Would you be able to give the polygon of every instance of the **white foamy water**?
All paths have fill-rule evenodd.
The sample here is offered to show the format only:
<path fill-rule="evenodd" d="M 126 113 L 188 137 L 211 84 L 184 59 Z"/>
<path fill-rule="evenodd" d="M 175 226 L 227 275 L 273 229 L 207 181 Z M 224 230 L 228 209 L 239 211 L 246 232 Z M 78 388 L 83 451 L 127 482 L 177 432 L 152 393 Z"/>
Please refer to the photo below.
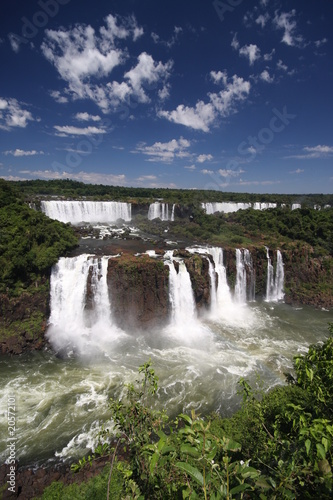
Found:
<path fill-rule="evenodd" d="M 332 312 L 318 311 L 310 308 L 296 309 L 279 302 L 238 303 L 235 299 L 226 279 L 222 248 L 207 248 L 200 251 L 212 256 L 210 272 L 214 263 L 216 292 L 210 313 L 197 317 L 188 271 L 180 258 L 177 274 L 172 250 L 164 257 L 170 269 L 170 297 L 172 312 L 169 326 L 141 334 L 135 331 L 125 333 L 115 328 L 112 318 L 112 304 L 108 296 L 106 282 L 107 259 L 84 255 L 70 259 L 61 259 L 52 272 L 50 325 L 47 334 L 55 350 L 63 353 L 63 358 L 56 357 L 52 351 L 33 353 L 18 357 L 3 357 L 0 361 L 0 457 L 3 462 L 7 457 L 7 423 L 6 412 L 8 397 L 15 395 L 17 423 L 17 457 L 21 463 L 41 463 L 54 459 L 70 460 L 82 456 L 97 443 L 97 434 L 101 424 L 111 418 L 107 403 L 110 397 L 119 398 L 124 394 L 124 384 L 136 381 L 138 366 L 151 359 L 159 380 L 158 396 L 152 403 L 155 408 L 165 408 L 171 416 L 194 408 L 203 415 L 215 410 L 227 416 L 238 407 L 237 382 L 241 376 L 254 383 L 258 373 L 266 389 L 284 381 L 283 373 L 291 370 L 293 356 L 306 350 L 309 344 L 328 337 L 327 322 L 333 321 Z M 86 295 L 89 282 L 89 301 Z"/>
<path fill-rule="evenodd" d="M 78 224 L 82 222 L 97 223 L 108 223 L 117 221 L 119 219 L 126 221 L 131 221 L 131 204 L 127 203 L 110 201 L 109 202 L 89 201 L 64 201 L 53 200 L 49 201 L 41 201 L 41 210 L 50 218 L 66 223 Z"/>
<path fill-rule="evenodd" d="M 203 333 L 191 337 L 191 321 L 186 331 L 183 323 L 179 328 L 177 338 L 177 327 L 173 326 L 172 334 L 168 328 L 138 336 L 134 330 L 131 335 L 119 337 L 101 349 L 99 357 L 89 357 L 90 349 L 89 344 L 84 344 L 87 351 L 83 356 L 60 359 L 50 352 L 35 353 L 15 358 L 3 358 L 0 362 L 1 387 L 0 392 L 0 457 L 5 461 L 7 446 L 6 408 L 8 396 L 15 394 L 17 405 L 17 456 L 21 463 L 42 462 L 53 457 L 68 459 L 82 456 L 97 440 L 97 430 L 102 422 L 111 417 L 108 407 L 108 398 L 122 396 L 124 384 L 136 380 L 138 366 L 151 358 L 159 380 L 159 394 L 153 405 L 157 408 L 165 408 L 169 414 L 196 409 L 203 414 L 216 410 L 228 415 L 238 406 L 237 382 L 242 375 L 254 383 L 258 372 L 266 388 L 283 382 L 283 372 L 291 369 L 293 356 L 306 350 L 309 344 L 327 337 L 327 322 L 333 320 L 331 313 L 305 308 L 300 311 L 279 303 L 273 306 L 263 302 L 242 307 L 232 304 L 229 317 L 234 307 L 234 321 L 223 319 L 196 319 L 196 328 Z M 73 334 L 69 325 L 63 324 L 64 337 Z M 104 325 L 103 335 L 113 335 L 112 329 Z M 248 315 L 243 316 L 243 309 Z"/>

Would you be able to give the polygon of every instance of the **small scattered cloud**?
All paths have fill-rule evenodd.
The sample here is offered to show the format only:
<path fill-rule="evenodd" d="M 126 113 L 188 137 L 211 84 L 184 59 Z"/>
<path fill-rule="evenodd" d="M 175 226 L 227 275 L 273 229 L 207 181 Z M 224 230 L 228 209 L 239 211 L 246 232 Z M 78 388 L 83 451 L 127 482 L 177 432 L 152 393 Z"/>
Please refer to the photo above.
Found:
<path fill-rule="evenodd" d="M 199 163 L 203 163 L 207 161 L 211 161 L 213 158 L 214 157 L 210 154 L 202 154 L 197 157 L 197 162 Z"/>
<path fill-rule="evenodd" d="M 260 79 L 265 82 L 268 83 L 272 83 L 274 81 L 274 77 L 269 74 L 268 70 L 264 70 L 260 75 Z"/>
<path fill-rule="evenodd" d="M 9 150 L 4 152 L 5 155 L 11 155 L 15 157 L 30 156 L 40 155 L 44 155 L 44 153 L 43 151 L 39 151 L 33 150 L 27 151 L 19 149 L 14 149 L 16 150 Z"/>
<path fill-rule="evenodd" d="M 221 177 L 237 177 L 243 173 L 245 173 L 245 171 L 241 169 L 237 170 L 227 169 L 220 169 L 219 168 L 218 173 Z"/>
<path fill-rule="evenodd" d="M 295 159 L 322 159 L 331 158 L 333 154 L 333 148 L 332 146 L 322 145 L 318 145 L 313 147 L 308 147 L 308 146 L 303 148 L 304 153 L 295 155 L 291 155 L 284 158 L 290 159 L 288 158 Z"/>
<path fill-rule="evenodd" d="M 89 136 L 99 134 L 105 134 L 106 132 L 105 128 L 100 128 L 92 126 L 90 126 L 82 128 L 73 126 L 60 126 L 56 125 L 58 126 L 54 126 L 57 132 L 56 135 L 60 137 L 75 136 Z"/>
<path fill-rule="evenodd" d="M 180 27 L 175 25 L 172 36 L 167 40 L 162 40 L 160 36 L 154 32 L 151 33 L 151 37 L 153 40 L 155 44 L 160 44 L 165 46 L 169 48 L 172 48 L 178 41 L 180 36 L 183 32 L 183 28 Z"/>
<path fill-rule="evenodd" d="M 69 101 L 68 97 L 65 97 L 67 96 L 61 94 L 60 91 L 50 91 L 50 94 L 51 96 L 57 103 L 62 104 L 68 103 Z"/>
<path fill-rule="evenodd" d="M 182 137 L 179 139 L 174 139 L 170 141 L 165 143 L 159 142 L 155 142 L 153 145 L 149 146 L 144 143 L 138 145 L 134 153 L 139 153 L 143 154 L 147 156 L 147 161 L 154 162 L 171 163 L 177 158 L 187 158 L 191 156 L 188 150 L 191 144 L 190 142 Z"/>
<path fill-rule="evenodd" d="M 281 59 L 280 59 L 277 64 L 277 69 L 281 70 L 282 71 L 288 71 L 288 66 L 286 64 L 285 65 Z"/>
<path fill-rule="evenodd" d="M 30 111 L 23 109 L 25 105 L 14 98 L 0 98 L 0 129 L 10 131 L 14 128 L 23 128 L 27 127 L 29 121 L 35 121 L 35 119 L 32 115 Z"/>
<path fill-rule="evenodd" d="M 214 174 L 214 171 L 213 170 L 203 169 L 199 171 L 201 172 L 201 173 L 205 175 L 210 175 Z"/>
<path fill-rule="evenodd" d="M 236 32 L 233 37 L 231 44 L 231 47 L 236 50 L 240 49 L 239 48 L 239 44 L 240 45 L 238 40 L 237 37 L 237 32 Z"/>
<path fill-rule="evenodd" d="M 161 101 L 163 101 L 169 98 L 170 96 L 170 89 L 171 87 L 169 83 L 166 83 L 163 87 L 163 88 L 158 91 L 158 96 Z"/>
<path fill-rule="evenodd" d="M 92 115 L 86 112 L 80 112 L 75 115 L 75 119 L 79 121 L 92 121 L 97 122 L 101 120 L 101 117 L 97 115 Z"/>
<path fill-rule="evenodd" d="M 274 180 L 276 181 L 269 180 L 257 181 L 259 180 L 250 181 L 246 181 L 240 180 L 238 184 L 239 185 L 245 186 L 256 185 L 264 185 L 262 186 L 271 185 L 279 184 L 282 182 L 279 180 Z"/>
<path fill-rule="evenodd" d="M 263 29 L 264 28 L 270 18 L 269 14 L 267 13 L 259 15 L 257 19 L 255 20 L 256 24 L 260 25 Z"/>
<path fill-rule="evenodd" d="M 268 61 L 272 60 L 274 55 L 276 51 L 274 47 L 270 53 L 267 53 L 263 55 L 263 59 L 266 61 Z"/>
<path fill-rule="evenodd" d="M 143 182 L 144 181 L 150 180 L 148 181 L 153 181 L 157 179 L 157 176 L 153 175 L 143 175 L 139 177 L 138 176 L 137 181 Z"/>
<path fill-rule="evenodd" d="M 300 174 L 304 172 L 304 169 L 301 169 L 299 168 L 293 171 L 289 171 L 289 174 Z"/>
<path fill-rule="evenodd" d="M 328 41 L 328 39 L 327 38 L 323 38 L 323 39 L 315 41 L 314 43 L 317 48 L 318 48 L 327 43 Z"/>
<path fill-rule="evenodd" d="M 196 170 L 196 166 L 193 164 L 191 165 L 183 167 L 188 170 L 192 171 Z"/>
<path fill-rule="evenodd" d="M 251 65 L 253 65 L 256 60 L 260 59 L 260 50 L 258 46 L 254 44 L 250 44 L 244 46 L 239 49 L 239 53 L 240 55 L 248 58 L 250 66 Z"/>
<path fill-rule="evenodd" d="M 296 12 L 295 8 L 288 13 L 287 12 L 283 12 L 279 14 L 276 10 L 275 16 L 273 21 L 276 29 L 280 29 L 284 31 L 283 36 L 281 41 L 289 46 L 297 46 L 299 47 L 304 46 L 304 39 L 302 35 L 297 34 L 297 24 L 295 20 Z"/>

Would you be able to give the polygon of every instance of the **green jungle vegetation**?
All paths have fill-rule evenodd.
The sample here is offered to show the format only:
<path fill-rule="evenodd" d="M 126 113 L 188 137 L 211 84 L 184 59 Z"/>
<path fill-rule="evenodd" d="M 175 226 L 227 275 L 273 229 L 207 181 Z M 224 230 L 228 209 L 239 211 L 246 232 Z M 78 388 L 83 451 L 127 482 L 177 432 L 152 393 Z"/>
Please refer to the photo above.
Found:
<path fill-rule="evenodd" d="M 151 409 L 152 398 L 158 396 L 158 378 L 149 361 L 139 368 L 139 377 L 136 383 L 127 385 L 127 395 L 121 400 L 110 400 L 110 416 L 114 425 L 110 431 L 107 422 L 99 435 L 100 441 L 95 451 L 72 466 L 73 472 L 89 467 L 102 456 L 107 457 L 109 461 L 102 474 L 84 483 L 65 486 L 60 482 L 52 483 L 44 492 L 42 500 L 125 499 L 147 500 L 208 499 L 212 500 L 229 499 L 332 499 L 333 437 L 333 325 L 329 325 L 330 336 L 324 343 L 310 346 L 308 353 L 294 357 L 294 375 L 286 375 L 287 385 L 276 387 L 266 393 L 260 386 L 260 380 L 254 389 L 244 378 L 239 381 L 239 392 L 243 400 L 241 409 L 228 419 L 216 414 L 204 419 L 195 413 L 179 415 L 172 421 L 165 412 Z M 121 447 L 127 458 L 119 459 L 117 453 Z"/>
<path fill-rule="evenodd" d="M 170 234 L 179 237 L 224 246 L 243 246 L 253 244 L 264 244 L 274 248 L 284 243 L 299 241 L 305 242 L 314 247 L 316 255 L 333 255 L 333 209 L 314 210 L 314 205 L 333 205 L 333 195 L 312 194 L 308 195 L 296 195 L 235 193 L 207 190 L 160 189 L 120 187 L 100 185 L 90 185 L 70 180 L 54 180 L 50 181 L 34 180 L 32 181 L 21 181 L 12 183 L 26 200 L 38 201 L 38 197 L 86 198 L 100 200 L 130 201 L 134 203 L 149 203 L 155 200 L 163 200 L 169 203 L 176 203 L 184 207 L 193 217 L 176 221 L 171 225 L 148 221 L 146 217 L 138 217 L 137 224 L 141 230 L 157 236 L 162 236 L 166 227 L 170 225 Z M 275 202 L 288 205 L 283 208 L 260 210 L 248 209 L 229 214 L 206 215 L 201 206 L 201 202 L 223 202 L 221 201 L 242 202 Z M 291 211 L 289 206 L 293 203 L 301 203 L 303 208 Z"/>
<path fill-rule="evenodd" d="M 24 202 L 23 197 L 19 190 L 10 183 L 0 179 L 0 293 L 5 293 L 12 296 L 18 295 L 30 287 L 35 288 L 49 278 L 50 270 L 60 257 L 77 245 L 77 239 L 72 228 L 68 225 L 50 219 L 43 214 L 32 209 Z"/>
<path fill-rule="evenodd" d="M 300 203 L 303 205 L 309 205 L 312 209 L 315 204 L 322 206 L 329 204 L 333 207 L 333 195 L 314 194 L 304 195 L 296 194 L 292 195 L 270 194 L 238 193 L 209 190 L 172 189 L 160 188 L 142 188 L 86 184 L 84 183 L 67 179 L 68 180 L 51 180 L 47 181 L 43 180 L 17 181 L 12 183 L 28 200 L 41 194 L 44 198 L 50 196 L 55 196 L 69 198 L 79 198 L 84 197 L 97 200 L 130 201 L 134 199 L 138 202 L 149 202 L 161 199 L 169 203 L 178 203 L 184 205 L 196 205 L 201 202 L 220 202 L 224 201 L 239 202 L 273 202 L 290 204 L 295 203 Z"/>

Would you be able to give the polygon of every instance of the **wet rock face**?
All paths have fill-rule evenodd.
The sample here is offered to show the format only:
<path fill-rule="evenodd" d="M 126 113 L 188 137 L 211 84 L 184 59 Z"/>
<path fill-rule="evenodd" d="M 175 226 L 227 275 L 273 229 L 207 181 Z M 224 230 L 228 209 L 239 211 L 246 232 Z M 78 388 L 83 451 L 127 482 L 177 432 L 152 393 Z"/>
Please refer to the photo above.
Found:
<path fill-rule="evenodd" d="M 117 325 L 127 331 L 143 330 L 155 328 L 165 325 L 168 321 L 170 304 L 169 303 L 168 283 L 169 269 L 160 261 L 143 256 L 137 257 L 126 255 L 119 258 L 109 260 L 108 269 L 108 286 L 113 318 Z"/>
<path fill-rule="evenodd" d="M 0 354 L 20 354 L 26 351 L 41 349 L 46 343 L 44 335 L 47 325 L 47 319 L 49 315 L 49 292 L 44 290 L 33 293 L 24 293 L 19 297 L 9 297 L 4 294 L 0 295 Z"/>
<path fill-rule="evenodd" d="M 211 286 L 209 272 L 209 264 L 208 257 L 204 257 L 197 255 L 193 255 L 186 259 L 185 260 L 185 264 L 190 276 L 196 304 L 198 308 L 209 307 L 211 300 L 211 294 L 210 290 Z"/>

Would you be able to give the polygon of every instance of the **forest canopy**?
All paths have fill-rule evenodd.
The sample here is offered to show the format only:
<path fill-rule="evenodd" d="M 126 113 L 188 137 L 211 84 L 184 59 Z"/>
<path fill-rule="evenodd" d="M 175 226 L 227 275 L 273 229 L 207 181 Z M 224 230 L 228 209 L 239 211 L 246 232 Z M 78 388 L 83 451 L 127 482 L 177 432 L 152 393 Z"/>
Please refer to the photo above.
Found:
<path fill-rule="evenodd" d="M 24 288 L 43 277 L 48 276 L 51 266 L 56 263 L 60 256 L 77 246 L 77 240 L 71 227 L 62 223 L 50 219 L 43 214 L 32 209 L 22 201 L 22 196 L 17 189 L 0 178 L 0 292 L 14 293 L 18 287 Z"/>

